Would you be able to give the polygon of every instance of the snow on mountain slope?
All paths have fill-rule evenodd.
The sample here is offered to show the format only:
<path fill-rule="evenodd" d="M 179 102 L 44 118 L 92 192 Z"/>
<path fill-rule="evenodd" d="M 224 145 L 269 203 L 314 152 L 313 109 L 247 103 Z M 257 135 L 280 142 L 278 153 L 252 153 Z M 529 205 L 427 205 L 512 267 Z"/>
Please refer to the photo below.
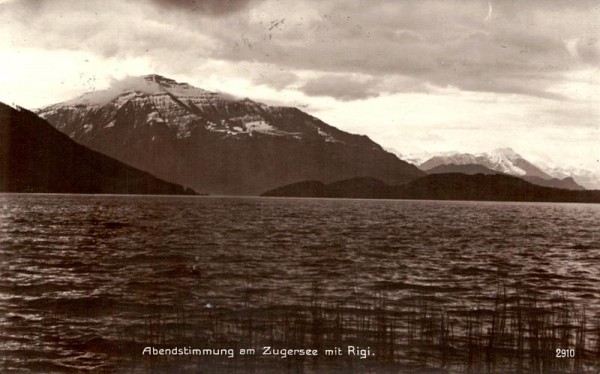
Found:
<path fill-rule="evenodd" d="M 491 164 L 491 169 L 497 170 L 512 175 L 523 176 L 527 174 L 527 171 L 517 165 L 519 163 L 518 161 L 522 158 L 515 152 L 510 148 L 503 148 L 494 150 L 487 155 L 487 159 Z M 481 155 L 480 157 L 486 157 Z"/>
<path fill-rule="evenodd" d="M 78 119 L 94 117 L 92 122 L 105 121 L 100 126 L 106 128 L 115 126 L 114 119 L 109 117 L 106 112 L 120 111 L 126 105 L 133 106 L 136 112 L 151 107 L 152 111 L 146 115 L 146 123 L 151 126 L 157 123 L 164 123 L 168 128 L 175 129 L 177 138 L 186 138 L 191 136 L 192 130 L 199 125 L 210 131 L 230 136 L 243 135 L 253 136 L 253 132 L 275 136 L 287 136 L 299 139 L 301 133 L 314 128 L 314 135 L 318 135 L 330 142 L 345 142 L 341 139 L 336 138 L 328 128 L 317 123 L 310 123 L 308 130 L 307 127 L 290 129 L 276 128 L 265 119 L 261 112 L 276 112 L 284 108 L 275 108 L 246 99 L 240 101 L 229 95 L 204 90 L 157 75 L 148 75 L 140 77 L 131 77 L 118 82 L 111 88 L 84 94 L 77 98 L 41 109 L 37 113 L 42 117 L 48 119 L 60 117 L 67 111 L 72 119 L 56 121 L 56 127 L 74 138 L 91 131 L 93 125 L 84 123 L 72 123 Z M 215 122 L 211 115 L 217 113 L 226 115 Z M 241 106 L 245 106 L 242 115 L 235 115 L 234 111 Z M 139 123 L 139 117 L 134 120 Z"/>

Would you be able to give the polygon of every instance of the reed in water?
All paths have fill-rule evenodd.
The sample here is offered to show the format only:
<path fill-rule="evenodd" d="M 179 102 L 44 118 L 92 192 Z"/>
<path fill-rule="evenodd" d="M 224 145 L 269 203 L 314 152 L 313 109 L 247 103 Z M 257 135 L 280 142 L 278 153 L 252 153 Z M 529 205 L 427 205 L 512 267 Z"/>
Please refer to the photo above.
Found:
<path fill-rule="evenodd" d="M 129 356 L 135 362 L 145 346 L 234 349 L 237 357 L 157 356 L 144 357 L 147 371 L 170 368 L 191 369 L 216 369 L 233 372 L 258 372 L 287 370 L 297 372 L 407 372 L 427 370 L 434 372 L 497 373 L 597 373 L 600 366 L 600 315 L 590 316 L 583 305 L 575 303 L 560 295 L 543 299 L 528 290 L 499 288 L 493 296 L 480 295 L 477 305 L 442 307 L 432 294 L 414 293 L 400 300 L 393 300 L 387 292 L 379 292 L 369 300 L 358 303 L 331 304 L 322 299 L 319 288 L 315 287 L 305 307 L 280 305 L 268 295 L 256 296 L 249 292 L 245 295 L 242 308 L 234 310 L 205 305 L 190 309 L 183 295 L 172 300 L 158 300 L 153 312 L 146 315 L 144 324 L 127 332 L 128 343 L 115 348 L 125 358 Z M 301 355 L 272 355 L 282 349 L 311 349 L 319 351 L 317 356 Z M 369 350 L 369 356 L 349 355 L 349 347 Z M 255 348 L 255 355 L 239 355 L 240 349 Z M 271 354 L 264 355 L 262 347 L 271 347 Z M 341 354 L 324 354 L 338 347 Z"/>

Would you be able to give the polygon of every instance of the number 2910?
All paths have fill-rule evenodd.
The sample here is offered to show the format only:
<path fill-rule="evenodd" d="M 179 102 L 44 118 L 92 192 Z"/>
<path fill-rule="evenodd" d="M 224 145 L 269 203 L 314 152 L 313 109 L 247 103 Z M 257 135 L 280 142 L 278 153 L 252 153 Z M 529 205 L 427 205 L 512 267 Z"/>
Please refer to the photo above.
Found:
<path fill-rule="evenodd" d="M 556 348 L 556 358 L 574 358 L 575 356 L 575 350 L 573 349 L 562 349 L 558 348 L 557 350 Z"/>

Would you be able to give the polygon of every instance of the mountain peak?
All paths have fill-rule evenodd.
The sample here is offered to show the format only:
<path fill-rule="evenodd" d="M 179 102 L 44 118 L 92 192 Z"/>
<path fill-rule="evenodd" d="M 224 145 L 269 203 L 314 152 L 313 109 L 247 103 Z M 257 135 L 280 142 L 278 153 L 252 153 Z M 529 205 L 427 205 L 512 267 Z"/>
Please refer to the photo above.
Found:
<path fill-rule="evenodd" d="M 63 103 L 57 104 L 63 106 L 103 106 L 112 101 L 126 94 L 151 95 L 161 95 L 170 94 L 179 97 L 197 97 L 201 98 L 214 97 L 225 100 L 230 98 L 226 95 L 215 93 L 199 88 L 193 86 L 187 83 L 180 83 L 172 79 L 156 74 L 151 74 L 142 76 L 131 76 L 118 80 L 114 80 L 107 89 L 99 90 L 86 93 L 76 98 Z"/>
<path fill-rule="evenodd" d="M 150 74 L 139 77 L 138 79 L 143 79 L 151 87 L 156 85 L 160 86 L 162 90 L 172 93 L 171 90 L 176 89 L 180 90 L 194 91 L 192 96 L 200 95 L 204 95 L 210 92 L 209 91 L 193 86 L 187 83 L 181 82 L 177 82 L 176 80 L 169 78 L 156 74 Z M 135 84 L 136 77 L 133 77 L 133 81 Z M 135 85 L 131 88 L 136 88 Z M 185 93 L 190 94 L 190 91 Z"/>
<path fill-rule="evenodd" d="M 515 150 L 509 147 L 506 147 L 502 148 L 498 148 L 492 151 L 491 154 L 499 155 L 503 155 L 507 157 L 521 157 Z"/>
<path fill-rule="evenodd" d="M 157 74 L 147 74 L 149 75 L 144 75 L 141 77 L 145 80 L 149 82 L 153 82 L 161 84 L 169 84 L 169 85 L 173 84 L 177 84 L 179 83 L 174 80 Z"/>

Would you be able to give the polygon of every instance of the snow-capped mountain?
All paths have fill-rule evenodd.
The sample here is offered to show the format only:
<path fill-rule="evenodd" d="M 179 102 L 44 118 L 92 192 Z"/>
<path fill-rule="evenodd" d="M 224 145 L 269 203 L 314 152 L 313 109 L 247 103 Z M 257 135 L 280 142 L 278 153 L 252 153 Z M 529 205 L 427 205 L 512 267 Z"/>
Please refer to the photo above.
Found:
<path fill-rule="evenodd" d="M 370 176 L 392 184 L 400 184 L 425 175 L 418 168 L 399 159 L 365 136 L 350 134 L 339 130 L 295 108 L 269 106 L 247 99 L 239 99 L 223 94 L 204 90 L 157 75 L 123 79 L 109 89 L 85 94 L 78 98 L 41 109 L 37 113 L 75 141 L 165 179 L 186 185 L 202 192 L 236 194 L 258 194 L 275 187 L 303 180 L 313 179 L 328 182 L 360 176 Z"/>
<path fill-rule="evenodd" d="M 488 153 L 481 153 L 476 155 L 465 153 L 453 153 L 435 156 L 426 161 L 419 166 L 423 170 L 428 170 L 441 165 L 450 165 L 448 164 L 463 165 L 474 164 L 481 165 L 493 170 L 512 175 L 519 176 L 537 177 L 545 179 L 551 179 L 552 177 L 530 162 L 525 159 L 511 148 L 500 148 Z"/>

